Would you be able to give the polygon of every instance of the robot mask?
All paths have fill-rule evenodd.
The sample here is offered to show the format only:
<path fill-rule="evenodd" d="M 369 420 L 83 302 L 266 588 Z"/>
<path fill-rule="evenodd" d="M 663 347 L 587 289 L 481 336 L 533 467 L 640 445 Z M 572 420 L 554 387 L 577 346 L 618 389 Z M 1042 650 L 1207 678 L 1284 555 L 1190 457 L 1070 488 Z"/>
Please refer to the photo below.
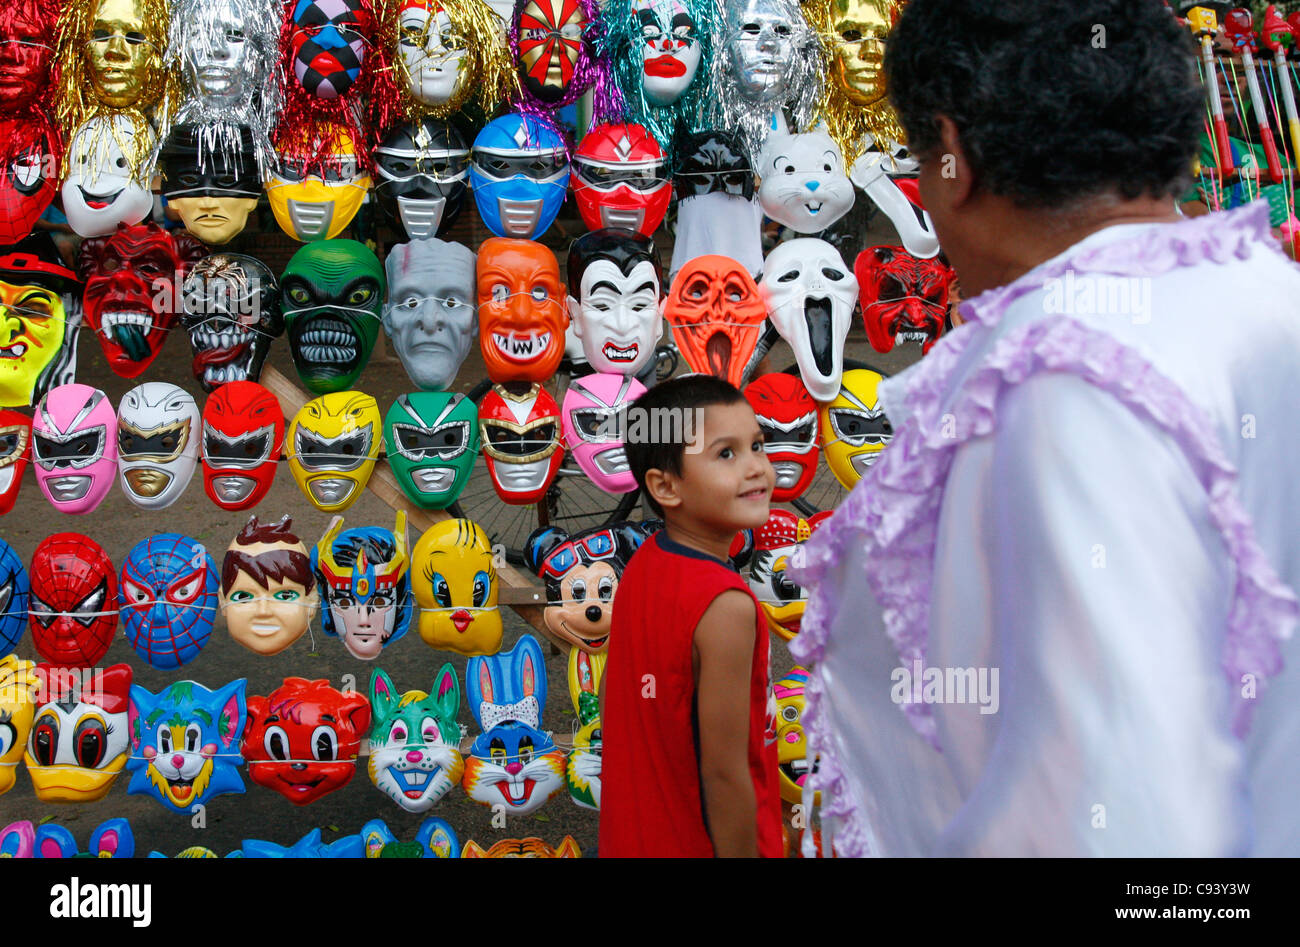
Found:
<path fill-rule="evenodd" d="M 97 664 L 110 647 L 117 624 L 117 584 L 114 568 L 105 551 L 91 539 L 76 533 L 57 533 L 41 541 L 34 552 L 30 574 L 30 625 L 35 649 L 49 663 L 63 667 L 91 667 Z"/>
<path fill-rule="evenodd" d="M 128 665 L 118 664 L 92 674 L 89 686 L 83 686 L 83 673 L 41 663 L 36 670 L 38 681 L 38 705 L 29 738 L 25 759 L 36 797 L 44 802 L 75 803 L 96 801 L 106 796 L 127 761 L 129 745 L 128 702 L 133 673 Z"/>
<path fill-rule="evenodd" d="M 173 504 L 186 489 L 197 465 L 200 448 L 201 415 L 193 397 L 177 386 L 160 382 L 149 382 L 132 389 L 123 396 L 117 414 L 117 438 L 121 486 L 128 499 L 137 506 L 147 509 L 163 509 Z"/>
<path fill-rule="evenodd" d="M 483 398 L 479 409 L 481 438 L 488 471 L 499 498 L 510 505 L 529 505 L 540 501 L 550 487 L 562 464 L 564 451 L 561 441 L 559 407 L 547 391 L 536 384 L 518 396 L 499 384 Z"/>
<path fill-rule="evenodd" d="M 268 170 L 264 184 L 271 210 L 283 232 L 299 241 L 308 242 L 335 238 L 350 224 L 360 208 L 372 184 L 370 173 L 361 163 L 356 145 L 347 127 L 327 122 L 302 124 L 296 136 L 284 131 L 280 136 L 273 167 Z"/>
<path fill-rule="evenodd" d="M 386 647 L 406 634 L 411 622 L 410 583 L 405 514 L 398 510 L 393 532 L 376 526 L 344 530 L 342 517 L 336 517 L 311 553 L 312 564 L 323 603 L 322 626 L 327 635 L 339 637 L 350 654 L 359 660 L 375 660 Z"/>
<path fill-rule="evenodd" d="M 471 477 L 480 447 L 478 408 L 472 401 L 460 393 L 421 392 L 399 396 L 385 418 L 385 440 L 388 451 L 388 463 L 398 484 L 413 503 L 425 509 L 444 509 L 458 498 Z"/>
<path fill-rule="evenodd" d="M 874 350 L 887 354 L 898 344 L 913 341 L 921 344 L 923 354 L 927 354 L 944 331 L 955 272 L 940 259 L 918 259 L 900 246 L 877 246 L 865 250 L 856 258 L 855 269 L 860 287 L 862 312 L 866 333 Z"/>
<path fill-rule="evenodd" d="M 552 251 L 535 242 L 505 238 L 490 238 L 481 245 L 477 260 L 479 343 L 489 376 L 496 383 L 520 382 L 537 383 L 549 379 L 555 372 L 563 355 L 568 318 L 565 287 L 560 278 L 558 263 Z"/>
<path fill-rule="evenodd" d="M 192 372 L 207 393 L 233 381 L 257 381 L 274 337 L 284 332 L 279 285 L 272 271 L 259 260 L 242 254 L 216 253 L 201 260 L 189 271 L 182 293 L 182 326 L 188 334 L 193 353 Z"/>
<path fill-rule="evenodd" d="M 840 391 L 834 400 L 819 405 L 818 414 L 822 448 L 829 469 L 846 489 L 852 489 L 879 456 L 893 436 L 893 430 L 878 401 L 878 386 L 883 377 L 874 371 L 859 369 L 844 372 Z"/>
<path fill-rule="evenodd" d="M 203 411 L 203 441 L 202 464 L 205 491 L 218 506 L 229 511 L 246 510 L 259 503 L 269 490 L 275 475 L 284 435 L 284 420 L 278 400 L 266 389 L 252 381 L 236 381 L 222 385 L 208 399 Z"/>
<path fill-rule="evenodd" d="M 750 200 L 754 194 L 754 174 L 748 151 L 739 135 L 723 130 L 706 130 L 681 136 L 675 150 L 679 161 L 672 182 L 680 200 L 717 192 Z"/>
<path fill-rule="evenodd" d="M 288 515 L 273 525 L 263 525 L 253 515 L 232 542 L 226 553 L 221 572 L 221 605 L 231 637 L 238 643 L 257 654 L 267 656 L 278 654 L 298 640 L 307 630 L 319 601 L 309 553 L 297 536 L 291 532 L 292 522 Z"/>
<path fill-rule="evenodd" d="M 6 409 L 0 409 L 0 514 L 8 513 L 14 508 L 23 476 L 31 457 L 31 441 L 32 419 L 22 413 Z M 0 656 L 4 653 L 3 642 L 4 636 L 0 632 Z"/>
<path fill-rule="evenodd" d="M 412 591 L 421 610 L 418 623 L 420 636 L 430 647 L 470 655 L 494 654 L 500 649 L 503 625 L 498 606 L 499 585 L 489 538 L 481 526 L 466 519 L 450 519 L 437 523 L 423 534 L 412 554 Z"/>
<path fill-rule="evenodd" d="M 735 261 L 728 257 L 709 255 L 694 258 L 678 271 L 670 291 L 664 313 L 679 348 L 693 371 L 722 377 L 738 388 L 755 350 L 766 316 L 763 299 L 751 276 Z"/>
<path fill-rule="evenodd" d="M 576 202 L 584 222 L 589 229 L 618 228 L 650 235 L 657 229 L 668 208 L 672 192 L 667 173 L 667 161 L 662 148 L 643 126 L 631 124 L 597 126 L 587 132 L 574 155 L 573 162 L 576 174 L 573 187 Z"/>
<path fill-rule="evenodd" d="M 412 382 L 424 391 L 449 389 L 474 343 L 478 330 L 476 272 L 476 255 L 464 246 L 430 237 L 392 246 L 385 262 L 388 286 L 388 300 L 383 309 L 383 328 Z"/>
<path fill-rule="evenodd" d="M 123 564 L 119 584 L 124 628 L 128 641 L 142 659 L 152 667 L 163 670 L 175 669 L 196 658 L 210 638 L 216 617 L 218 582 L 214 560 L 197 540 L 180 534 L 165 533 L 149 537 L 134 547 Z"/>
<path fill-rule="evenodd" d="M 38 485 L 54 507 L 63 513 L 82 514 L 91 512 L 103 501 L 115 477 L 117 454 L 116 419 L 112 406 L 103 392 L 85 385 L 71 384 L 53 389 L 39 402 L 33 424 L 33 458 Z"/>
<path fill-rule="evenodd" d="M 636 489 L 636 482 L 628 464 L 623 436 L 626 426 L 626 408 L 646 391 L 645 387 L 633 378 L 615 374 L 597 373 L 572 380 L 564 397 L 562 412 L 562 426 L 565 440 L 578 465 L 599 488 L 611 494 L 624 494 Z"/>
<path fill-rule="evenodd" d="M 811 483 L 816 473 L 819 459 L 817 413 L 817 405 L 797 376 L 781 373 L 764 374 L 745 387 L 744 393 L 754 411 L 764 436 L 765 450 L 776 475 L 772 501 L 784 503 L 801 496 Z"/>
<path fill-rule="evenodd" d="M 497 236 L 531 239 L 539 238 L 553 223 L 566 196 L 570 170 L 564 139 L 555 128 L 530 116 L 507 114 L 488 123 L 477 136 L 473 145 L 470 179 L 481 221 Z"/>
<path fill-rule="evenodd" d="M 459 132 L 450 123 L 426 117 L 418 122 L 397 125 L 374 151 L 377 180 L 375 192 L 383 209 L 413 241 L 431 238 L 451 227 L 459 216 L 465 200 L 469 170 L 469 150 Z"/>
<path fill-rule="evenodd" d="M 654 357 L 656 343 L 662 335 L 661 270 L 655 246 L 649 237 L 620 230 L 595 230 L 578 238 L 571 244 L 567 264 L 569 287 L 578 292 L 578 298 L 569 297 L 568 304 L 574 332 L 590 365 L 598 371 L 633 376 L 640 374 Z"/>
<path fill-rule="evenodd" d="M 343 391 L 324 395 L 305 404 L 290 423 L 287 434 L 287 453 L 290 471 L 303 494 L 319 509 L 325 512 L 340 512 L 353 504 L 364 491 L 383 445 L 381 416 L 375 398 L 359 392 Z"/>

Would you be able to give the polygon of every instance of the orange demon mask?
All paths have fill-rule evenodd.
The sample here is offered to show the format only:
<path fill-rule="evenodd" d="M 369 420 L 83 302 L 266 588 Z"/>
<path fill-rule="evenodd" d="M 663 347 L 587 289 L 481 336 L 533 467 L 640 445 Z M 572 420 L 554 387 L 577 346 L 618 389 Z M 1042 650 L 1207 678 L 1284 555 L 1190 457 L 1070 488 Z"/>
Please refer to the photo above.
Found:
<path fill-rule="evenodd" d="M 508 238 L 489 238 L 480 246 L 477 261 L 480 348 L 491 380 L 499 384 L 515 381 L 538 383 L 545 381 L 553 375 L 564 353 L 565 335 L 569 320 L 566 305 L 566 288 L 561 281 L 558 263 L 551 250 L 533 241 Z"/>
<path fill-rule="evenodd" d="M 725 256 L 706 255 L 692 259 L 680 269 L 673 282 L 665 308 L 665 316 L 671 327 L 674 340 L 693 371 L 718 376 L 739 387 L 748 364 L 754 354 L 766 316 L 764 303 L 754 280 L 737 261 Z"/>

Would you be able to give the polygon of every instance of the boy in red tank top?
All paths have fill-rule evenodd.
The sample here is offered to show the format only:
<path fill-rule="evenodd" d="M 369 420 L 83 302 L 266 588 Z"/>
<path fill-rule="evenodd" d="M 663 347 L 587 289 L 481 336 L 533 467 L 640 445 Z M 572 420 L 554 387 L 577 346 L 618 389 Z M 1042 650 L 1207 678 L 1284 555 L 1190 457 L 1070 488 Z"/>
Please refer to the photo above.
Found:
<path fill-rule="evenodd" d="M 721 379 L 696 374 L 669 381 L 645 393 L 628 411 L 627 455 L 636 480 L 666 526 L 642 545 L 626 566 L 616 593 L 602 696 L 602 796 L 599 849 L 603 857 L 687 856 L 783 856 L 768 631 L 756 600 L 727 557 L 738 530 L 761 527 L 767 520 L 774 477 L 756 418 L 740 391 Z"/>

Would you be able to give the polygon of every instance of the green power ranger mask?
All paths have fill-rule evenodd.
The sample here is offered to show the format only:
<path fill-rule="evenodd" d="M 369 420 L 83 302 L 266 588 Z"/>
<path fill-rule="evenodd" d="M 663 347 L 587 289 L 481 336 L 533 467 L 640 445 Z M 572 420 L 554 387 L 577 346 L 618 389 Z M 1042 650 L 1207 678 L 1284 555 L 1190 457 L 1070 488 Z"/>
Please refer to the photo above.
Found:
<path fill-rule="evenodd" d="M 388 463 L 401 489 L 412 502 L 424 509 L 443 509 L 457 500 L 469 480 L 480 449 L 477 405 L 463 394 L 443 392 L 419 392 L 400 396 L 386 414 L 384 429 Z"/>
<path fill-rule="evenodd" d="M 325 394 L 351 388 L 367 364 L 376 340 L 386 285 L 384 269 L 376 255 L 364 245 L 351 239 L 338 238 L 306 244 L 292 256 L 280 280 L 282 302 L 291 355 L 303 385 L 314 393 Z"/>

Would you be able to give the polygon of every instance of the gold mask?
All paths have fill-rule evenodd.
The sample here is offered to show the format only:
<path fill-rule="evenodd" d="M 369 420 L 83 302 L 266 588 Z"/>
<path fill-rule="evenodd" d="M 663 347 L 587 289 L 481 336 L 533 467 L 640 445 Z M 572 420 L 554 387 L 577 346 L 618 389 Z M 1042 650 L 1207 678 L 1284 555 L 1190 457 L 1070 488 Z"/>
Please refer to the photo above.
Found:
<path fill-rule="evenodd" d="M 87 72 L 95 97 L 103 104 L 113 108 L 147 107 L 155 103 L 141 100 L 148 86 L 161 69 L 161 49 L 146 32 L 144 0 L 101 0 L 95 13 L 85 47 Z"/>
<path fill-rule="evenodd" d="M 886 90 L 883 62 L 886 38 L 891 30 L 897 5 L 895 0 L 834 0 L 832 25 L 833 47 L 832 77 L 843 89 L 850 102 L 862 106 L 871 106 L 884 99 Z"/>

